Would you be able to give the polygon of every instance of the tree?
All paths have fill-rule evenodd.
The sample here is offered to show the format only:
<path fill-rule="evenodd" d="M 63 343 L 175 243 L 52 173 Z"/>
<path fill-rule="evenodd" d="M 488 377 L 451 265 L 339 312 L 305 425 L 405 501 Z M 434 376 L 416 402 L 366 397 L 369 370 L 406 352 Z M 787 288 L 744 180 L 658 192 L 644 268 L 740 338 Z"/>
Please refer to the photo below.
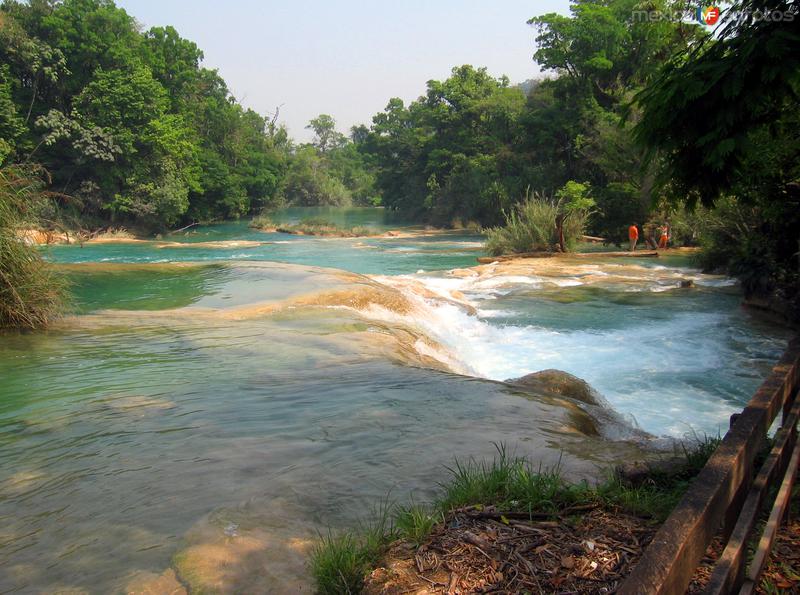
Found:
<path fill-rule="evenodd" d="M 567 243 L 565 239 L 565 227 L 574 221 L 579 220 L 577 228 L 582 230 L 590 212 L 596 203 L 589 195 L 590 189 L 588 185 L 569 180 L 556 194 L 557 207 L 558 211 L 555 222 L 560 252 L 567 252 Z"/>
<path fill-rule="evenodd" d="M 143 34 L 134 20 L 110 0 L 35 0 L 26 3 L 4 0 L 0 8 L 0 119 L 0 161 L 40 161 L 51 174 L 51 187 L 80 199 L 82 217 L 94 225 L 109 221 L 159 230 L 189 217 L 207 219 L 237 217 L 276 203 L 291 143 L 275 116 L 268 125 L 263 117 L 238 105 L 218 73 L 202 67 L 203 54 L 193 42 L 182 38 L 173 27 L 156 27 Z"/>
<path fill-rule="evenodd" d="M 572 87 L 578 92 L 589 96 L 605 108 L 611 108 L 628 88 L 642 85 L 657 70 L 658 65 L 670 57 L 675 49 L 697 40 L 698 26 L 664 19 L 655 22 L 642 16 L 642 4 L 637 0 L 575 0 L 570 7 L 572 16 L 568 17 L 553 12 L 531 19 L 527 22 L 537 29 L 535 60 L 544 68 L 565 74 Z M 646 4 L 646 10 L 674 14 L 682 10 L 685 3 L 673 0 L 656 0 Z"/>
<path fill-rule="evenodd" d="M 651 158 L 661 160 L 660 182 L 674 200 L 692 207 L 698 203 L 711 207 L 723 199 L 722 217 L 716 224 L 706 251 L 707 263 L 742 277 L 746 293 L 777 293 L 792 306 L 796 318 L 800 309 L 800 143 L 795 132 L 799 123 L 796 108 L 800 88 L 800 20 L 796 1 L 768 0 L 740 0 L 725 15 L 720 33 L 687 53 L 676 57 L 653 84 L 641 91 L 637 98 L 642 108 L 642 119 L 636 126 L 637 139 L 649 149 Z"/>
<path fill-rule="evenodd" d="M 753 141 L 752 134 L 775 123 L 792 103 L 796 104 L 800 91 L 800 19 L 797 2 L 790 0 L 744 0 L 734 4 L 724 17 L 726 23 L 717 37 L 708 37 L 703 44 L 675 57 L 656 81 L 638 94 L 637 101 L 642 106 L 643 116 L 635 130 L 638 141 L 650 149 L 651 159 L 657 155 L 664 159 L 662 182 L 667 180 L 675 196 L 684 197 L 690 205 L 699 201 L 710 207 L 721 194 L 731 190 L 746 173 L 747 156 L 761 149 Z M 758 14 L 782 14 L 790 16 L 780 20 L 753 18 Z"/>
<path fill-rule="evenodd" d="M 352 201 L 351 195 L 340 179 L 330 174 L 322 157 L 317 152 L 315 146 L 305 145 L 296 152 L 291 161 L 286 177 L 283 193 L 286 200 L 291 204 L 306 206 L 349 206 Z"/>
<path fill-rule="evenodd" d="M 336 122 L 330 115 L 324 114 L 320 114 L 319 116 L 311 120 L 309 124 L 306 128 L 314 131 L 315 137 L 313 144 L 323 154 L 333 149 L 339 148 L 344 145 L 347 137 L 335 130 Z"/>
<path fill-rule="evenodd" d="M 373 118 L 373 127 L 360 147 L 377 166 L 377 182 L 385 205 L 439 223 L 450 224 L 455 219 L 495 222 L 499 220 L 503 209 L 509 206 L 509 197 L 522 191 L 524 185 L 512 174 L 520 167 L 515 151 L 520 139 L 519 117 L 524 107 L 525 97 L 519 89 L 510 87 L 506 78 L 493 78 L 485 70 L 466 65 L 453 69 L 450 77 L 444 81 L 428 81 L 426 94 L 406 107 L 400 99 L 391 99 L 384 111 Z"/>

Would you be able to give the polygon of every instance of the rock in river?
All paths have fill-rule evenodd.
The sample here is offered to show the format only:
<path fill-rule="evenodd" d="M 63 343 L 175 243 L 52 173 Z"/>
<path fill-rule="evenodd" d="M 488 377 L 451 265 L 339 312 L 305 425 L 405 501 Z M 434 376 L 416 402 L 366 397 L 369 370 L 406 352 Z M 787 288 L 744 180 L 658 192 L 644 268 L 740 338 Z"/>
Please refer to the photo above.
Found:
<path fill-rule="evenodd" d="M 578 377 L 563 371 L 552 369 L 547 369 L 515 379 L 511 379 L 504 381 L 514 386 L 531 389 L 538 392 L 561 395 L 586 404 L 607 407 L 608 405 L 604 398 L 585 381 Z"/>

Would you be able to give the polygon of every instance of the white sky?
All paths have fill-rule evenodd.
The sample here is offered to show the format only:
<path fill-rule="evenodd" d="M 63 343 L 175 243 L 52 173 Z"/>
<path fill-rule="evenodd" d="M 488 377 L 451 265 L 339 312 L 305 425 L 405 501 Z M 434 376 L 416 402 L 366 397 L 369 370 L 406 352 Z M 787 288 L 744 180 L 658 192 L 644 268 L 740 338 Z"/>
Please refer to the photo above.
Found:
<path fill-rule="evenodd" d="M 280 117 L 296 140 L 310 140 L 311 132 L 304 129 L 310 119 L 323 112 L 334 116 L 341 132 L 347 132 L 352 124 L 369 123 L 373 115 L 384 108 L 391 97 L 400 97 L 407 102 L 423 94 L 427 79 L 445 79 L 454 65 L 486 66 L 493 76 L 506 75 L 515 83 L 537 76 L 538 66 L 532 61 L 534 30 L 525 23 L 529 18 L 549 12 L 568 13 L 568 0 L 521 1 L 509 0 L 490 2 L 476 0 L 344 1 L 283 1 L 232 0 L 225 2 L 206 0 L 117 0 L 117 4 L 138 20 L 144 27 L 173 25 L 183 37 L 194 41 L 205 54 L 205 67 L 217 68 L 238 101 L 265 115 L 281 105 Z"/>

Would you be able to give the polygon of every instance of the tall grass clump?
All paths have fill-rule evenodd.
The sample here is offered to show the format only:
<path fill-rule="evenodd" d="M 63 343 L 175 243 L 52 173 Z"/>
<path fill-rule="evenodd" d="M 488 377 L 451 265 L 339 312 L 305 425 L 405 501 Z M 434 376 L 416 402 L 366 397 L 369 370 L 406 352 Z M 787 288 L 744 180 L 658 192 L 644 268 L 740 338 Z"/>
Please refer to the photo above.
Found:
<path fill-rule="evenodd" d="M 47 325 L 59 312 L 64 300 L 64 282 L 41 257 L 36 247 L 28 244 L 20 236 L 20 232 L 24 227 L 37 225 L 37 214 L 46 201 L 42 191 L 42 178 L 35 169 L 6 166 L 0 170 L 0 328 L 41 328 Z"/>
<path fill-rule="evenodd" d="M 394 524 L 400 537 L 412 543 L 417 546 L 421 545 L 428 537 L 436 524 L 444 520 L 444 513 L 437 509 L 432 509 L 421 504 L 416 503 L 412 501 L 408 506 L 399 507 L 395 513 Z"/>
<path fill-rule="evenodd" d="M 510 213 L 505 213 L 505 226 L 488 229 L 486 248 L 490 255 L 495 256 L 512 253 L 568 251 L 574 250 L 580 238 L 584 234 L 595 203 L 589 196 L 590 186 L 570 180 L 550 198 L 541 194 L 526 192 L 525 200 L 519 204 Z"/>
<path fill-rule="evenodd" d="M 558 205 L 535 193 L 532 197 L 528 194 L 525 200 L 514 208 L 511 212 L 505 213 L 505 226 L 488 229 L 486 247 L 489 254 L 493 256 L 510 253 L 518 253 L 538 251 L 550 251 L 554 248 L 556 239 L 556 228 L 555 223 L 558 212 Z"/>

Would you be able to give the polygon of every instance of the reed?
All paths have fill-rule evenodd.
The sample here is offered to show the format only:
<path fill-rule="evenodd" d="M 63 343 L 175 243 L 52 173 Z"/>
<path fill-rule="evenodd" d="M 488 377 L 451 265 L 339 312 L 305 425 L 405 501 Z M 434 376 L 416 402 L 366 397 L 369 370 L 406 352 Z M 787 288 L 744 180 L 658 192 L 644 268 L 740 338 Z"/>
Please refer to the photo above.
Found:
<path fill-rule="evenodd" d="M 37 248 L 26 243 L 20 236 L 20 229 L 38 224 L 38 213 L 47 199 L 42 192 L 42 181 L 40 173 L 37 169 L 8 166 L 0 169 L 0 328 L 26 328 L 33 329 L 45 327 L 61 312 L 65 297 L 65 281 L 41 256 Z"/>

